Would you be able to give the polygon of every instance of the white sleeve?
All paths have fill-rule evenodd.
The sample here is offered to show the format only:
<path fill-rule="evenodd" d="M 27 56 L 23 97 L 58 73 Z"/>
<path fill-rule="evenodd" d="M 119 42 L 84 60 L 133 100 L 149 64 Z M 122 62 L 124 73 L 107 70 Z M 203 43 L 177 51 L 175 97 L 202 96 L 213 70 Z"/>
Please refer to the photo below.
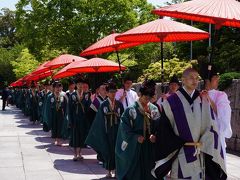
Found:
<path fill-rule="evenodd" d="M 220 130 L 224 135 L 225 138 L 230 138 L 232 136 L 231 121 L 231 110 L 230 101 L 229 101 L 226 93 L 222 92 L 217 98 L 216 104 L 217 110 L 217 118 L 220 124 Z"/>
<path fill-rule="evenodd" d="M 123 94 L 122 90 L 123 91 L 122 89 L 119 89 L 116 94 L 115 97 L 115 99 L 119 101 Z"/>
<path fill-rule="evenodd" d="M 138 94 L 134 91 L 134 100 L 137 101 L 139 97 L 138 98 Z"/>

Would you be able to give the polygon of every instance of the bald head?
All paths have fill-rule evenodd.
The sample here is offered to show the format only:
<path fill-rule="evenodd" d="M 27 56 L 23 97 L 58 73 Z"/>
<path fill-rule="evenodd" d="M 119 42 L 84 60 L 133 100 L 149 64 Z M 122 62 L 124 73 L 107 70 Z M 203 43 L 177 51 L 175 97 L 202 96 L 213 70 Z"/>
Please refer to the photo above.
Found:
<path fill-rule="evenodd" d="M 187 69 L 183 71 L 182 80 L 184 87 L 188 89 L 190 91 L 192 91 L 197 88 L 199 81 L 199 75 L 197 71 L 198 70 L 196 70 L 192 68 L 187 68 Z"/>
<path fill-rule="evenodd" d="M 198 75 L 198 71 L 195 69 L 190 67 L 190 68 L 185 69 L 183 72 L 182 76 L 183 78 L 188 76 L 192 73 L 197 73 Z"/>

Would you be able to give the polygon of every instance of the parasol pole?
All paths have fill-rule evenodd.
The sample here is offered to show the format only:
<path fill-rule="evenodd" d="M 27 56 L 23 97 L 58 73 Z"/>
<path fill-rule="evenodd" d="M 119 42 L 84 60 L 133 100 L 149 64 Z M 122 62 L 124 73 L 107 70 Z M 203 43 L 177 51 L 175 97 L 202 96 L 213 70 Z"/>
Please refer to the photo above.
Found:
<path fill-rule="evenodd" d="M 116 50 L 117 59 L 119 66 L 119 72 L 120 76 L 121 86 L 123 85 L 122 72 L 120 59 L 118 49 L 117 51 L 117 47 L 116 49 L 115 52 Z"/>
<path fill-rule="evenodd" d="M 163 50 L 163 44 L 162 40 L 160 44 L 161 48 L 161 90 L 163 94 L 164 92 L 164 85 L 163 87 L 164 79 L 164 69 L 163 62 L 164 64 Z"/>
<path fill-rule="evenodd" d="M 122 74 L 121 65 L 119 54 L 118 50 L 116 50 L 117 58 L 119 66 L 119 73 Z"/>
<path fill-rule="evenodd" d="M 211 38 L 212 43 L 210 44 L 212 44 L 211 49 L 210 57 L 209 58 L 208 73 L 208 79 L 209 79 L 211 74 L 212 68 L 212 62 L 213 60 L 216 47 L 217 35 L 218 32 L 221 26 L 217 24 L 216 23 L 214 30 L 213 38 Z"/>

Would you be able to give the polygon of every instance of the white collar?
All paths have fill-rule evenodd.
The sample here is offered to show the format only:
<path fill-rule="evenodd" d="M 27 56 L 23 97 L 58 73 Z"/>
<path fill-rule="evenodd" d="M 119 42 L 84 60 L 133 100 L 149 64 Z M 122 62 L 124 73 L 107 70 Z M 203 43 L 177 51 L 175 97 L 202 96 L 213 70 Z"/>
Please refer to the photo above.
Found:
<path fill-rule="evenodd" d="M 191 94 L 189 94 L 184 86 L 183 87 L 183 88 L 191 98 L 192 98 L 195 92 L 195 88 Z"/>

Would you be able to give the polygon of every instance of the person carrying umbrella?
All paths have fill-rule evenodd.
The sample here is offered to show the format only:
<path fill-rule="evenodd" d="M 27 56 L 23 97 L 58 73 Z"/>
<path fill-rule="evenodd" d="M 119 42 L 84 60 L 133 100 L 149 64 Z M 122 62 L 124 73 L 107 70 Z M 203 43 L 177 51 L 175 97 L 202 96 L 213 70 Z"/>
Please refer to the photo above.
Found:
<path fill-rule="evenodd" d="M 123 88 L 118 90 L 116 94 L 116 100 L 119 100 L 123 105 L 124 109 L 128 108 L 127 107 L 132 105 L 138 98 L 138 96 L 136 92 L 131 89 L 132 87 L 132 83 L 133 85 L 132 79 L 128 77 L 124 78 L 124 81 Z"/>
<path fill-rule="evenodd" d="M 210 90 L 205 92 L 211 105 L 211 114 L 212 118 L 216 120 L 217 125 L 219 132 L 220 138 L 221 140 L 222 150 L 224 157 L 225 163 L 226 161 L 226 145 L 225 138 L 231 138 L 232 134 L 231 123 L 231 109 L 230 102 L 226 93 L 218 90 L 219 78 L 220 80 L 219 74 L 213 71 L 212 70 L 210 77 Z"/>

